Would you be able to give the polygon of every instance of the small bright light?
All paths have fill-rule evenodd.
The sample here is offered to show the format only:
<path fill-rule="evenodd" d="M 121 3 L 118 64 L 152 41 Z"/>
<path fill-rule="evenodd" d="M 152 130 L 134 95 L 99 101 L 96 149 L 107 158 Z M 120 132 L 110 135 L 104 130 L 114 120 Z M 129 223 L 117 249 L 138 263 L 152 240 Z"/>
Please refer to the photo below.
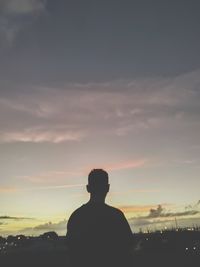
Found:
<path fill-rule="evenodd" d="M 188 247 L 186 247 L 185 250 L 188 250 Z"/>
<path fill-rule="evenodd" d="M 196 250 L 196 247 L 193 247 L 194 250 Z"/>

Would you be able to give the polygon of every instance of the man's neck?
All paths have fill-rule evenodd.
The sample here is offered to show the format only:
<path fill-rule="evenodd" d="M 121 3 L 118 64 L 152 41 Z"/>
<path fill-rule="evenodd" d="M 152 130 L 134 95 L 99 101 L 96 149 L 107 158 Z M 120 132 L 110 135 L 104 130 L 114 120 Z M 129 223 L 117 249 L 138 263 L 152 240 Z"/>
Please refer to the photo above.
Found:
<path fill-rule="evenodd" d="M 90 198 L 89 202 L 92 203 L 101 204 L 105 204 L 105 197 L 99 196 L 95 196 L 91 195 Z"/>

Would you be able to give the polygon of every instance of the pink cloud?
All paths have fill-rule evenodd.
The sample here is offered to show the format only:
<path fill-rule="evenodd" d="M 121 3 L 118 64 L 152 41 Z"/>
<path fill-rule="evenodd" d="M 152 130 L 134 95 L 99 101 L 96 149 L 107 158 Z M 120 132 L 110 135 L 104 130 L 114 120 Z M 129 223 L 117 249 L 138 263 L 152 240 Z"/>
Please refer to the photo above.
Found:
<path fill-rule="evenodd" d="M 54 184 L 55 182 L 58 183 L 58 181 L 62 181 L 68 179 L 80 176 L 83 173 L 80 171 L 67 171 L 63 170 L 61 171 L 49 171 L 41 173 L 35 175 L 19 177 L 20 178 L 25 179 L 23 180 L 30 181 L 31 183 L 42 184 Z"/>
<path fill-rule="evenodd" d="M 108 163 L 110 164 L 105 163 L 98 167 L 95 163 L 93 166 L 81 167 L 81 168 L 74 171 L 72 170 L 67 170 L 49 171 L 35 175 L 19 177 L 23 179 L 32 183 L 43 184 L 49 184 L 53 185 L 59 181 L 61 182 L 67 179 L 71 180 L 77 177 L 86 177 L 87 179 L 87 176 L 90 171 L 95 168 L 102 168 L 106 170 L 107 171 L 114 171 L 126 169 L 132 169 L 136 168 L 143 167 L 146 161 L 147 160 L 137 160 L 133 161 L 129 160 L 131 161 L 118 162 L 114 163 Z"/>
<path fill-rule="evenodd" d="M 117 163 L 113 163 L 106 165 L 105 164 L 105 169 L 109 171 L 113 171 L 127 169 L 132 169 L 142 167 L 145 165 L 146 160 L 143 159 L 141 160 L 126 161 Z"/>
<path fill-rule="evenodd" d="M 155 209 L 159 206 L 157 205 L 149 204 L 151 205 L 127 205 L 119 206 L 117 207 L 125 213 L 145 213 Z M 162 206 L 163 207 L 165 208 L 170 207 L 173 205 L 169 203 L 163 203 Z"/>
<path fill-rule="evenodd" d="M 111 194 L 116 194 L 125 195 L 133 193 L 156 193 L 161 191 L 158 189 L 130 189 L 132 190 L 123 191 L 119 191 L 111 192 Z"/>
<path fill-rule="evenodd" d="M 64 189 L 76 187 L 82 187 L 86 185 L 83 184 L 66 184 L 62 185 L 57 185 L 49 186 L 39 187 L 39 189 Z"/>
<path fill-rule="evenodd" d="M 13 187 L 5 186 L 7 187 L 0 187 L 0 193 L 12 193 L 18 191 L 17 188 Z"/>

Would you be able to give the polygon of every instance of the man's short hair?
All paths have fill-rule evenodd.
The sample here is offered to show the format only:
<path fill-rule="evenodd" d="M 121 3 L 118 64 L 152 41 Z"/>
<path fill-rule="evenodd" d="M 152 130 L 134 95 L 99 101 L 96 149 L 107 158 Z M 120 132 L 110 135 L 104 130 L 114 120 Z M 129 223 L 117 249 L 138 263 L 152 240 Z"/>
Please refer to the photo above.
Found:
<path fill-rule="evenodd" d="M 92 186 L 93 187 L 98 187 L 100 188 L 105 186 L 108 185 L 109 182 L 108 173 L 102 169 L 94 169 L 89 173 L 88 178 L 88 185 Z"/>

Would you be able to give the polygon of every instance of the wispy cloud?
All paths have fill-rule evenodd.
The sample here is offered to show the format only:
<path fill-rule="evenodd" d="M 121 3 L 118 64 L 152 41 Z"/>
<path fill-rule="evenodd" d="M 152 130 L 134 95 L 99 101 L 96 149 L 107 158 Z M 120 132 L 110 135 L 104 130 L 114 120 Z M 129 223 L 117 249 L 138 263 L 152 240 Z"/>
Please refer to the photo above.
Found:
<path fill-rule="evenodd" d="M 160 189 L 144 188 L 143 189 L 141 188 L 139 189 L 133 189 L 122 191 L 113 191 L 112 190 L 111 195 L 126 195 L 136 193 L 157 193 L 161 191 Z M 131 207 L 133 206 L 127 206 L 127 210 L 128 208 L 129 207 L 131 211 Z M 134 204 L 133 207 L 134 209 Z"/>
<path fill-rule="evenodd" d="M 75 179 L 73 178 L 87 177 L 88 174 L 92 169 L 97 168 L 102 168 L 108 171 L 122 170 L 139 168 L 145 166 L 147 160 L 138 159 L 132 160 L 124 161 L 107 163 L 107 162 L 99 164 L 101 165 L 99 166 L 93 165 L 90 166 L 82 164 L 82 166 L 80 166 L 74 170 L 71 169 L 67 170 L 61 170 L 49 171 L 40 173 L 33 175 L 31 175 L 19 176 L 18 179 L 28 181 L 34 184 L 46 185 L 50 185 L 49 189 L 50 188 L 59 188 L 70 187 L 71 185 L 70 180 L 71 181 Z M 70 184 L 62 184 L 62 182 L 68 180 Z M 73 184 L 72 184 L 73 187 L 75 185 Z M 59 181 L 60 185 L 58 183 Z M 137 190 L 140 191 L 140 189 Z"/>
<path fill-rule="evenodd" d="M 25 234 L 32 235 L 36 235 L 41 234 L 48 231 L 54 231 L 58 233 L 58 234 L 62 234 L 62 235 L 66 234 L 66 229 L 67 221 L 66 219 L 62 219 L 64 220 L 55 223 L 50 221 L 50 222 L 45 223 L 38 225 L 34 227 L 28 227 L 21 230 L 20 232 Z"/>
<path fill-rule="evenodd" d="M 12 216 L 0 216 L 0 220 L 18 220 L 16 221 L 23 220 L 33 220 L 33 218 L 24 217 Z"/>
<path fill-rule="evenodd" d="M 24 180 L 32 182 L 30 183 L 41 184 L 54 184 L 62 181 L 67 179 L 70 180 L 76 177 L 80 177 L 81 175 L 85 175 L 85 173 L 83 171 L 79 170 L 74 171 L 66 170 L 61 170 L 57 171 L 49 171 L 33 175 L 19 177 L 17 178 Z"/>
<path fill-rule="evenodd" d="M 30 85 L 21 85 L 21 89 L 17 89 L 17 96 L 14 91 L 9 90 L 0 97 L 1 126 L 0 137 L 0 142 L 46 142 L 59 143 L 69 141 L 78 141 L 89 138 L 92 136 L 126 136 L 159 129 L 180 129 L 186 124 L 191 124 L 198 128 L 196 117 L 199 111 L 199 101 L 200 95 L 197 87 L 199 80 L 199 69 L 196 72 L 190 73 L 173 78 L 163 79 L 165 78 L 144 79 L 132 81 L 115 81 L 106 83 L 70 84 L 63 85 L 58 88 L 43 88 Z M 29 87 L 33 90 L 31 94 L 26 93 L 25 87 Z M 185 127 L 185 135 L 191 128 Z"/>
<path fill-rule="evenodd" d="M 12 193 L 17 191 L 17 188 L 16 187 L 12 187 L 6 186 L 7 187 L 3 186 L 5 187 L 0 186 L 0 193 Z"/>
<path fill-rule="evenodd" d="M 42 190 L 55 189 L 66 189 L 76 187 L 82 187 L 86 185 L 82 184 L 66 184 L 64 185 L 60 185 L 46 186 L 40 187 L 38 188 L 37 186 L 37 191 L 38 189 Z"/>
<path fill-rule="evenodd" d="M 132 160 L 134 161 L 128 161 L 122 162 L 111 164 L 105 165 L 105 167 L 104 168 L 109 171 L 121 170 L 128 169 L 132 169 L 142 167 L 145 165 L 146 161 L 147 160 L 134 160 L 136 161 Z"/>
<path fill-rule="evenodd" d="M 55 189 L 53 190 L 60 189 L 68 189 L 76 187 L 82 187 L 86 185 L 84 184 L 80 184 L 76 183 L 78 184 L 67 184 L 55 185 L 51 185 L 32 187 L 25 187 L 27 188 L 21 187 L 15 188 L 15 190 L 13 191 L 2 191 L 5 193 L 18 192 L 22 192 L 38 190 L 51 190 Z"/>
<path fill-rule="evenodd" d="M 167 205 L 158 205 L 157 207 L 153 206 L 149 209 L 149 212 L 145 215 L 141 214 L 146 211 L 141 212 L 143 211 L 141 209 L 140 213 L 141 215 L 134 217 L 130 218 L 129 221 L 132 227 L 139 227 L 155 225 L 159 224 L 161 226 L 167 223 L 169 223 L 173 222 L 175 218 L 180 221 L 182 222 L 182 226 L 188 222 L 188 223 L 195 219 L 200 220 L 199 216 L 198 219 L 196 216 L 200 215 L 200 211 L 197 209 L 190 209 L 186 211 L 172 211 L 166 210 Z M 144 206 L 146 210 L 148 206 Z M 126 212 L 126 208 L 125 206 L 125 210 Z M 129 208 L 128 211 L 129 213 Z"/>
<path fill-rule="evenodd" d="M 125 213 L 140 213 L 147 212 L 151 209 L 155 208 L 157 206 L 153 205 L 130 205 L 126 206 L 119 206 L 117 207 Z"/>
<path fill-rule="evenodd" d="M 18 131 L 20 132 L 5 132 L 1 134 L 0 133 L 0 138 L 2 143 L 19 142 L 30 142 L 39 143 L 46 142 L 57 143 L 69 141 L 79 141 L 83 135 L 84 134 L 74 131 L 69 131 L 66 129 L 61 130 L 56 128 L 52 129 L 45 129 L 41 127 L 40 129 L 32 128 L 29 129 L 25 129 L 24 132 Z"/>

